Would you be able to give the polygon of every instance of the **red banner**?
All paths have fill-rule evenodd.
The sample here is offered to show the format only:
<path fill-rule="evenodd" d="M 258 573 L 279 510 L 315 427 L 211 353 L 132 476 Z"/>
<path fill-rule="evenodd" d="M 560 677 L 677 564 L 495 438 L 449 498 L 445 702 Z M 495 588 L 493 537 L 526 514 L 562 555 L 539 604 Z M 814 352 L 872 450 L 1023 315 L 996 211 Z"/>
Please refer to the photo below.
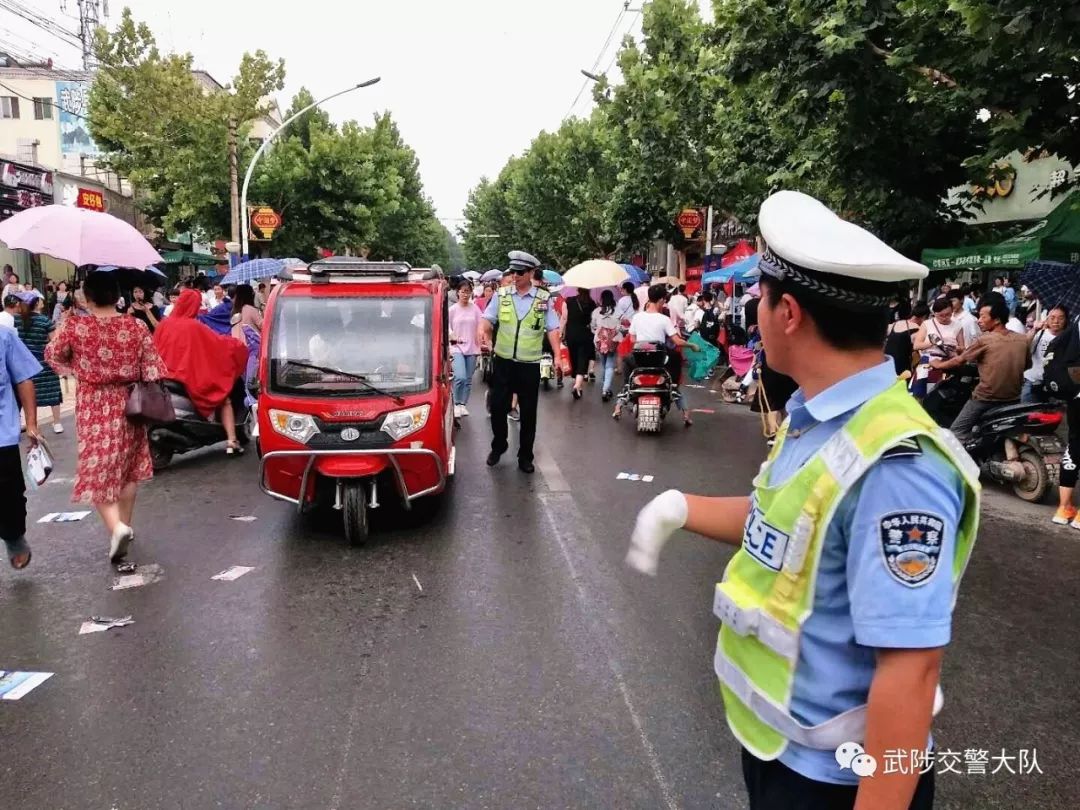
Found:
<path fill-rule="evenodd" d="M 105 200 L 102 192 L 83 188 L 79 188 L 76 203 L 77 207 L 83 208 L 100 212 L 105 212 Z"/>

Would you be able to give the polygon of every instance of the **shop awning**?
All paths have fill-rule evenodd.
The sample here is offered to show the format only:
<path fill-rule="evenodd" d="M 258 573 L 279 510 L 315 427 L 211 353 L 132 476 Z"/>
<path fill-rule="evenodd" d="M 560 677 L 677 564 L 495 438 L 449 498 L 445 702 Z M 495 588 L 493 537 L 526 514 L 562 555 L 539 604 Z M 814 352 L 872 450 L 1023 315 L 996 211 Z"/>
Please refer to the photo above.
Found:
<path fill-rule="evenodd" d="M 227 263 L 227 259 L 221 258 L 208 254 L 179 250 L 173 251 L 166 251 L 161 254 L 166 264 L 198 266 L 213 266 Z"/>
<path fill-rule="evenodd" d="M 1019 235 L 1001 243 L 969 246 L 949 249 L 927 249 L 922 252 L 922 262 L 931 270 L 944 270 L 974 268 L 999 268 L 1005 270 L 1022 269 L 1030 262 L 1039 260 L 1072 263 L 1080 263 L 1080 191 L 1073 191 L 1052 212 Z"/>

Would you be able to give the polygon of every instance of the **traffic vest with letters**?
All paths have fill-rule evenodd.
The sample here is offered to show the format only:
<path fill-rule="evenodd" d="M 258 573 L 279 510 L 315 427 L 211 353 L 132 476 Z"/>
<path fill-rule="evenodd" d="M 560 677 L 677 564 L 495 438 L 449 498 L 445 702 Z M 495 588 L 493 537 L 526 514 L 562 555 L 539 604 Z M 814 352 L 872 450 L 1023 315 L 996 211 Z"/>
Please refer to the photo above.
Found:
<path fill-rule="evenodd" d="M 533 301 L 531 307 L 522 318 L 518 318 L 514 301 L 512 295 L 514 291 L 512 287 L 505 287 L 498 290 L 498 331 L 495 344 L 495 354 L 500 358 L 522 362 L 540 362 L 543 348 L 543 340 L 546 330 L 546 319 L 550 296 L 548 291 L 538 288 L 533 288 Z"/>
<path fill-rule="evenodd" d="M 793 742 L 814 749 L 833 750 L 847 741 L 864 742 L 867 706 L 861 705 L 815 726 L 804 725 L 789 713 L 803 624 L 813 611 L 814 588 L 826 531 L 842 498 L 885 453 L 907 439 L 921 437 L 932 442 L 961 474 L 965 485 L 965 504 L 951 560 L 955 596 L 977 533 L 981 489 L 978 468 L 951 432 L 937 426 L 900 382 L 865 403 L 785 484 L 769 486 L 770 468 L 783 446 L 789 423 L 782 425 L 774 448 L 754 482 L 754 493 L 741 547 L 728 564 L 723 581 L 716 585 L 714 611 L 722 621 L 714 662 L 730 728 L 741 744 L 759 759 L 774 760 Z M 917 542 L 900 530 L 891 538 L 887 561 L 906 582 L 915 583 L 932 574 L 937 565 L 935 516 L 917 514 L 903 519 L 919 523 Z M 935 713 L 940 707 L 940 689 L 935 700 Z"/>

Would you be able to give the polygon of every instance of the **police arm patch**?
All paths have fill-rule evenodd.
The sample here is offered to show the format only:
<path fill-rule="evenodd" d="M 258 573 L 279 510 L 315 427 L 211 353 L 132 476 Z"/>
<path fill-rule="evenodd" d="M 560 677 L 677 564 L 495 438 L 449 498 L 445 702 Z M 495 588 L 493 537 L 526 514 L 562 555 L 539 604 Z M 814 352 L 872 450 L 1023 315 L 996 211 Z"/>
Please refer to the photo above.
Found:
<path fill-rule="evenodd" d="M 946 528 L 944 520 L 936 514 L 918 511 L 898 511 L 882 515 L 877 523 L 884 563 L 889 573 L 897 582 L 908 587 L 918 587 L 929 581 L 936 571 L 940 562 L 942 538 Z"/>

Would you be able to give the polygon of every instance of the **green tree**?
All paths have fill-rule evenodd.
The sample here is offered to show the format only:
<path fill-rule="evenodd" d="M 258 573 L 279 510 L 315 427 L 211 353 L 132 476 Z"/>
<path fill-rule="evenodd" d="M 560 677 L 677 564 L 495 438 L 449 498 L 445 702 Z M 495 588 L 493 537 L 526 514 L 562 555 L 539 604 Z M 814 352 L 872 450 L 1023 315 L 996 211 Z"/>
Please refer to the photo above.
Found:
<path fill-rule="evenodd" d="M 191 75 L 191 54 L 162 54 L 148 25 L 136 22 L 127 8 L 114 32 L 99 29 L 94 48 L 100 66 L 89 96 L 89 124 L 91 133 L 104 152 L 101 162 L 128 179 L 135 188 L 139 206 L 150 222 L 168 232 L 191 230 L 201 236 L 214 237 L 228 231 L 229 218 L 228 123 L 231 118 L 239 123 L 242 166 L 251 151 L 244 136 L 249 123 L 267 112 L 264 98 L 282 86 L 285 65 L 271 60 L 262 51 L 244 55 L 231 87 L 220 93 L 208 93 Z"/>

